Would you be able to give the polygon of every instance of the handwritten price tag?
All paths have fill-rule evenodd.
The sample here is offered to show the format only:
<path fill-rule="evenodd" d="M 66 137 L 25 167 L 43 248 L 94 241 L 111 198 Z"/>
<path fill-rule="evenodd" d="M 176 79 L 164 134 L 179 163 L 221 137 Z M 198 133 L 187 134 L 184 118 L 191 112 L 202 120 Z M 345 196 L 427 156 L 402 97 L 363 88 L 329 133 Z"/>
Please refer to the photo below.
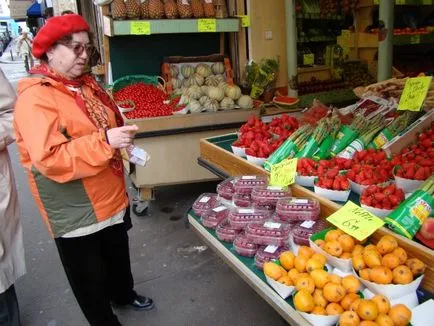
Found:
<path fill-rule="evenodd" d="M 378 229 L 384 225 L 384 221 L 377 217 L 371 213 L 350 201 L 348 201 L 343 207 L 328 217 L 327 220 L 328 221 L 343 231 L 361 241 L 361 240 L 365 239 L 373 233 Z"/>
<path fill-rule="evenodd" d="M 217 24 L 216 19 L 198 19 L 198 32 L 216 32 L 217 30 Z"/>
<path fill-rule="evenodd" d="M 151 35 L 151 23 L 148 21 L 131 21 L 130 24 L 130 33 L 134 35 Z"/>
<path fill-rule="evenodd" d="M 314 65 L 314 63 L 315 55 L 313 54 L 304 54 L 303 57 L 303 64 L 306 65 Z"/>
<path fill-rule="evenodd" d="M 291 159 L 285 160 L 277 164 L 272 165 L 271 167 L 270 186 L 281 186 L 283 187 L 288 186 L 294 183 L 295 179 L 297 164 L 297 159 Z"/>
<path fill-rule="evenodd" d="M 250 16 L 248 15 L 237 15 L 235 16 L 241 18 L 241 27 L 250 27 Z"/>
<path fill-rule="evenodd" d="M 398 105 L 398 110 L 420 111 L 423 104 L 428 91 L 432 80 L 432 75 L 427 77 L 423 77 L 409 78 L 406 83 Z"/>

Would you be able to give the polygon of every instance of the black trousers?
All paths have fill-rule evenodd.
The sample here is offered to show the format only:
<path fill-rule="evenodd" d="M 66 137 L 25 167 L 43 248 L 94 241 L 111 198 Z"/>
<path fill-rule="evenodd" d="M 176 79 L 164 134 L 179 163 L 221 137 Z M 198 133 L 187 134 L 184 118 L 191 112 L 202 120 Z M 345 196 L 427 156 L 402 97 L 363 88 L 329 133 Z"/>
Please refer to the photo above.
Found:
<path fill-rule="evenodd" d="M 128 237 L 124 222 L 104 229 L 96 233 L 87 236 L 72 238 L 56 238 L 55 240 L 61 260 L 71 287 L 80 307 L 91 326 L 119 326 L 120 324 L 111 307 L 111 302 L 121 306 L 132 302 L 136 295 L 133 289 L 133 278 L 131 272 Z"/>
<path fill-rule="evenodd" d="M 21 326 L 20 320 L 18 303 L 14 285 L 11 285 L 6 291 L 0 294 L 0 326 Z"/>

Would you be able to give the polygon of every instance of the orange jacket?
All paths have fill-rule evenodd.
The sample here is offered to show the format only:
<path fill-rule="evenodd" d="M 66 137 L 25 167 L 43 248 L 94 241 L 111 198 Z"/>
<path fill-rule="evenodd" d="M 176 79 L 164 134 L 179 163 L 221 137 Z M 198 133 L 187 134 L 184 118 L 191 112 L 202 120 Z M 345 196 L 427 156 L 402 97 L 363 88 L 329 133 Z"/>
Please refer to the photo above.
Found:
<path fill-rule="evenodd" d="M 75 95 L 62 84 L 46 77 L 32 77 L 20 81 L 18 87 L 18 98 L 15 109 L 14 125 L 16 134 L 16 140 L 23 166 L 27 169 L 31 191 L 51 234 L 56 238 L 75 229 L 102 221 L 118 213 L 128 205 L 124 179 L 114 174 L 108 163 L 114 154 L 114 150 L 107 143 L 104 130 L 97 128 L 75 103 Z M 116 126 L 114 113 L 107 108 L 111 128 Z"/>

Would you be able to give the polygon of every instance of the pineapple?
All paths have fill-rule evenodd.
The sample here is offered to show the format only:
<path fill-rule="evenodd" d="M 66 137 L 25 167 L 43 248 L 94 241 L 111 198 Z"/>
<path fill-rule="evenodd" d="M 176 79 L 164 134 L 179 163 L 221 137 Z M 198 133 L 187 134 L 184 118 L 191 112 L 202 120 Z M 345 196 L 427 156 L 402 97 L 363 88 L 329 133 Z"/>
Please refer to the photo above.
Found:
<path fill-rule="evenodd" d="M 164 14 L 164 5 L 162 1 L 160 0 L 149 0 L 149 18 L 154 19 L 159 19 L 163 18 Z"/>
<path fill-rule="evenodd" d="M 188 0 L 177 0 L 177 5 L 179 14 L 181 18 L 191 18 L 193 15 L 192 9 L 190 4 Z"/>
<path fill-rule="evenodd" d="M 141 16 L 141 7 L 137 1 L 138 0 L 126 0 L 126 4 L 125 2 L 126 7 L 127 17 L 130 19 L 139 19 Z"/>
<path fill-rule="evenodd" d="M 216 16 L 216 12 L 214 7 L 213 0 L 203 0 L 204 13 L 205 17 L 209 18 L 213 18 Z"/>
<path fill-rule="evenodd" d="M 178 10 L 177 5 L 174 0 L 166 0 L 165 2 L 164 9 L 166 17 L 170 19 L 174 19 L 178 17 Z"/>
<path fill-rule="evenodd" d="M 141 18 L 144 19 L 148 19 L 149 17 L 149 0 L 141 0 Z"/>
<path fill-rule="evenodd" d="M 195 18 L 199 18 L 204 17 L 204 10 L 203 5 L 201 1 L 202 0 L 191 0 L 191 5 L 193 14 Z"/>
<path fill-rule="evenodd" d="M 111 4 L 111 11 L 113 19 L 117 20 L 121 20 L 126 18 L 127 14 L 126 6 L 124 0 L 114 0 Z"/>

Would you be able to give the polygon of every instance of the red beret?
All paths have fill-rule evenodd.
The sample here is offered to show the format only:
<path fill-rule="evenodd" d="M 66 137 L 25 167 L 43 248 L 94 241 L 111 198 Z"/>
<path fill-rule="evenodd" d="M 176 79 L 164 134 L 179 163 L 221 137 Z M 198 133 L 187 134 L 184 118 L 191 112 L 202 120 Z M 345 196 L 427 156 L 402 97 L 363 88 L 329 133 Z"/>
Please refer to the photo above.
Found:
<path fill-rule="evenodd" d="M 53 17 L 47 20 L 46 24 L 41 28 L 35 37 L 33 41 L 32 54 L 33 52 L 34 57 L 39 58 L 48 51 L 48 50 L 55 42 L 64 37 L 71 34 L 83 31 L 89 31 L 90 28 L 88 24 L 83 18 L 82 16 L 75 14 L 68 14 L 66 15 Z"/>

